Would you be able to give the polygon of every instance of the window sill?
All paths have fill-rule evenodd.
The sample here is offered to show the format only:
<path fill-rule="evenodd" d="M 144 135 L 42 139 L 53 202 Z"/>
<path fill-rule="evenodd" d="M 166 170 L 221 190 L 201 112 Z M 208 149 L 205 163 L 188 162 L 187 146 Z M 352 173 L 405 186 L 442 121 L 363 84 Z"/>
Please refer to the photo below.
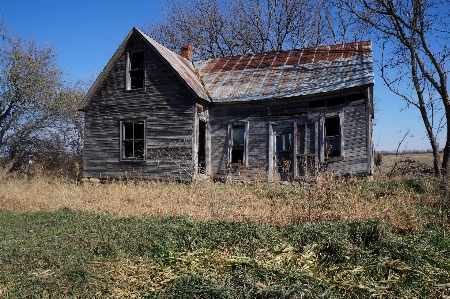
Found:
<path fill-rule="evenodd" d="M 324 159 L 324 162 L 330 163 L 331 162 L 335 162 L 342 161 L 345 159 L 343 158 L 345 157 L 342 156 L 338 157 L 328 158 Z"/>
<path fill-rule="evenodd" d="M 140 162 L 145 162 L 148 160 L 144 159 L 131 159 L 123 158 L 119 160 L 122 162 L 131 162 L 135 163 Z"/>
<path fill-rule="evenodd" d="M 141 88 L 129 89 L 125 89 L 125 92 L 130 92 L 145 91 L 146 89 L 146 87 Z"/>

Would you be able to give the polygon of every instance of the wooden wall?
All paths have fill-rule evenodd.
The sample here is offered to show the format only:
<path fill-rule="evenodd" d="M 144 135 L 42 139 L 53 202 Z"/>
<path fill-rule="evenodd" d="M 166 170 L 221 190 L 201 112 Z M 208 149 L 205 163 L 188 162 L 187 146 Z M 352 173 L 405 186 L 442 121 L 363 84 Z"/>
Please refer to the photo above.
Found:
<path fill-rule="evenodd" d="M 371 101 L 370 96 L 371 86 L 357 89 L 347 90 L 347 94 L 363 93 L 365 98 L 360 100 L 329 108 L 308 108 L 308 101 L 321 99 L 320 98 L 298 99 L 288 99 L 249 103 L 217 104 L 210 108 L 211 146 L 211 175 L 216 178 L 237 177 L 242 176 L 242 169 L 235 167 L 229 167 L 228 160 L 228 137 L 227 131 L 229 123 L 248 122 L 249 126 L 248 139 L 248 148 L 247 175 L 252 176 L 262 173 L 266 178 L 269 173 L 269 145 L 270 123 L 275 122 L 292 121 L 307 122 L 311 117 L 320 119 L 328 115 L 343 112 L 344 117 L 342 127 L 344 146 L 344 158 L 326 163 L 327 171 L 334 171 L 343 173 L 362 174 L 370 174 L 372 162 L 371 123 Z M 323 122 L 319 122 L 319 139 L 323 140 Z M 327 94 L 325 98 L 345 96 L 346 94 Z M 319 159 L 323 160 L 323 149 L 319 150 Z M 318 146 L 323 148 L 323 142 L 317 142 Z"/>
<path fill-rule="evenodd" d="M 194 113 L 195 101 L 192 94 L 160 56 L 145 42 L 139 36 L 135 35 L 130 40 L 125 51 L 115 63 L 114 67 L 107 76 L 88 105 L 85 109 L 85 115 L 84 176 L 89 177 L 105 178 L 110 177 L 142 177 L 154 179 L 174 179 L 187 180 L 191 179 L 192 159 L 192 140 L 194 132 Z M 139 161 L 120 161 L 120 121 L 142 119 L 146 119 L 147 153 L 147 159 Z M 125 90 L 125 80 L 126 52 L 135 50 L 145 50 L 146 58 L 146 68 L 145 89 L 135 90 Z"/>

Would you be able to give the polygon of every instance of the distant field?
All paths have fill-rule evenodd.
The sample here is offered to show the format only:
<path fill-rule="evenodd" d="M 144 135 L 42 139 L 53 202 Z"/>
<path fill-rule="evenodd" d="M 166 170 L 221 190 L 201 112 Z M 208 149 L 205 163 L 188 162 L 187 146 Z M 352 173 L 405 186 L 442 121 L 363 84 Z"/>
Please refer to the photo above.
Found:
<path fill-rule="evenodd" d="M 412 159 L 417 161 L 421 163 L 425 163 L 430 165 L 431 167 L 433 164 L 433 154 L 431 153 L 420 153 L 416 154 L 406 153 L 402 153 L 397 156 L 394 154 L 387 155 L 383 155 L 383 161 L 390 164 L 390 163 L 394 163 L 395 160 L 402 159 Z M 441 158 L 442 160 L 442 155 Z"/>

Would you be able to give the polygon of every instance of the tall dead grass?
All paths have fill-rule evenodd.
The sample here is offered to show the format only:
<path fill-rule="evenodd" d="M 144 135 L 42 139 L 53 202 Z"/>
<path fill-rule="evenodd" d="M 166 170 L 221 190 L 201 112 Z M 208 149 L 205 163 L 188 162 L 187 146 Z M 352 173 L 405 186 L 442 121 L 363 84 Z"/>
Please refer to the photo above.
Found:
<path fill-rule="evenodd" d="M 397 230 L 416 232 L 422 231 L 429 221 L 429 214 L 422 211 L 434 207 L 442 199 L 434 178 L 384 180 L 380 178 L 374 181 L 366 181 L 355 178 L 343 178 L 334 176 L 320 175 L 315 183 L 300 183 L 284 184 L 260 182 L 252 183 L 235 183 L 203 182 L 188 184 L 172 182 L 158 182 L 139 180 L 128 180 L 116 181 L 103 184 L 71 182 L 60 179 L 52 179 L 42 176 L 30 179 L 5 177 L 0 179 L 0 208 L 18 211 L 56 210 L 66 207 L 76 210 L 85 210 L 108 213 L 118 217 L 184 215 L 189 216 L 201 221 L 233 221 L 282 225 L 322 221 L 359 221 L 367 219 L 378 218 Z"/>

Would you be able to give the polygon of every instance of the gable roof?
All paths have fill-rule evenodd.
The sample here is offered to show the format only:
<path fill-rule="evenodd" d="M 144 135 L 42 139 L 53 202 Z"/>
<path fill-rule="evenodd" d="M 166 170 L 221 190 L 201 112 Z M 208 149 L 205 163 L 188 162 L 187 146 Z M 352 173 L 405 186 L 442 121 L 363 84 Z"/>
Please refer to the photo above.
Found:
<path fill-rule="evenodd" d="M 134 33 L 136 33 L 142 37 L 148 44 L 168 65 L 188 88 L 194 95 L 208 101 L 210 100 L 197 75 L 192 63 L 180 55 L 168 49 L 160 44 L 138 29 L 137 28 L 133 28 L 108 62 L 104 69 L 99 75 L 96 80 L 87 93 L 80 104 L 79 109 L 84 109 L 91 99 L 97 89 L 101 84 L 113 67 L 115 63 L 123 53 L 128 42 Z"/>
<path fill-rule="evenodd" d="M 371 41 L 344 44 L 277 52 L 271 52 L 249 55 L 219 58 L 196 62 L 194 63 L 212 100 L 216 102 L 245 101 L 290 97 L 315 94 L 374 83 L 373 63 Z"/>
<path fill-rule="evenodd" d="M 341 89 L 372 84 L 374 83 L 372 48 L 371 42 L 368 41 L 285 51 L 261 53 L 249 55 L 227 57 L 191 62 L 160 44 L 138 29 L 133 28 L 119 47 L 80 104 L 79 108 L 84 109 L 115 63 L 125 50 L 127 44 L 134 32 L 142 37 L 147 43 L 167 64 L 194 95 L 207 101 L 218 102 L 227 102 L 261 100 L 308 95 L 340 90 Z"/>

